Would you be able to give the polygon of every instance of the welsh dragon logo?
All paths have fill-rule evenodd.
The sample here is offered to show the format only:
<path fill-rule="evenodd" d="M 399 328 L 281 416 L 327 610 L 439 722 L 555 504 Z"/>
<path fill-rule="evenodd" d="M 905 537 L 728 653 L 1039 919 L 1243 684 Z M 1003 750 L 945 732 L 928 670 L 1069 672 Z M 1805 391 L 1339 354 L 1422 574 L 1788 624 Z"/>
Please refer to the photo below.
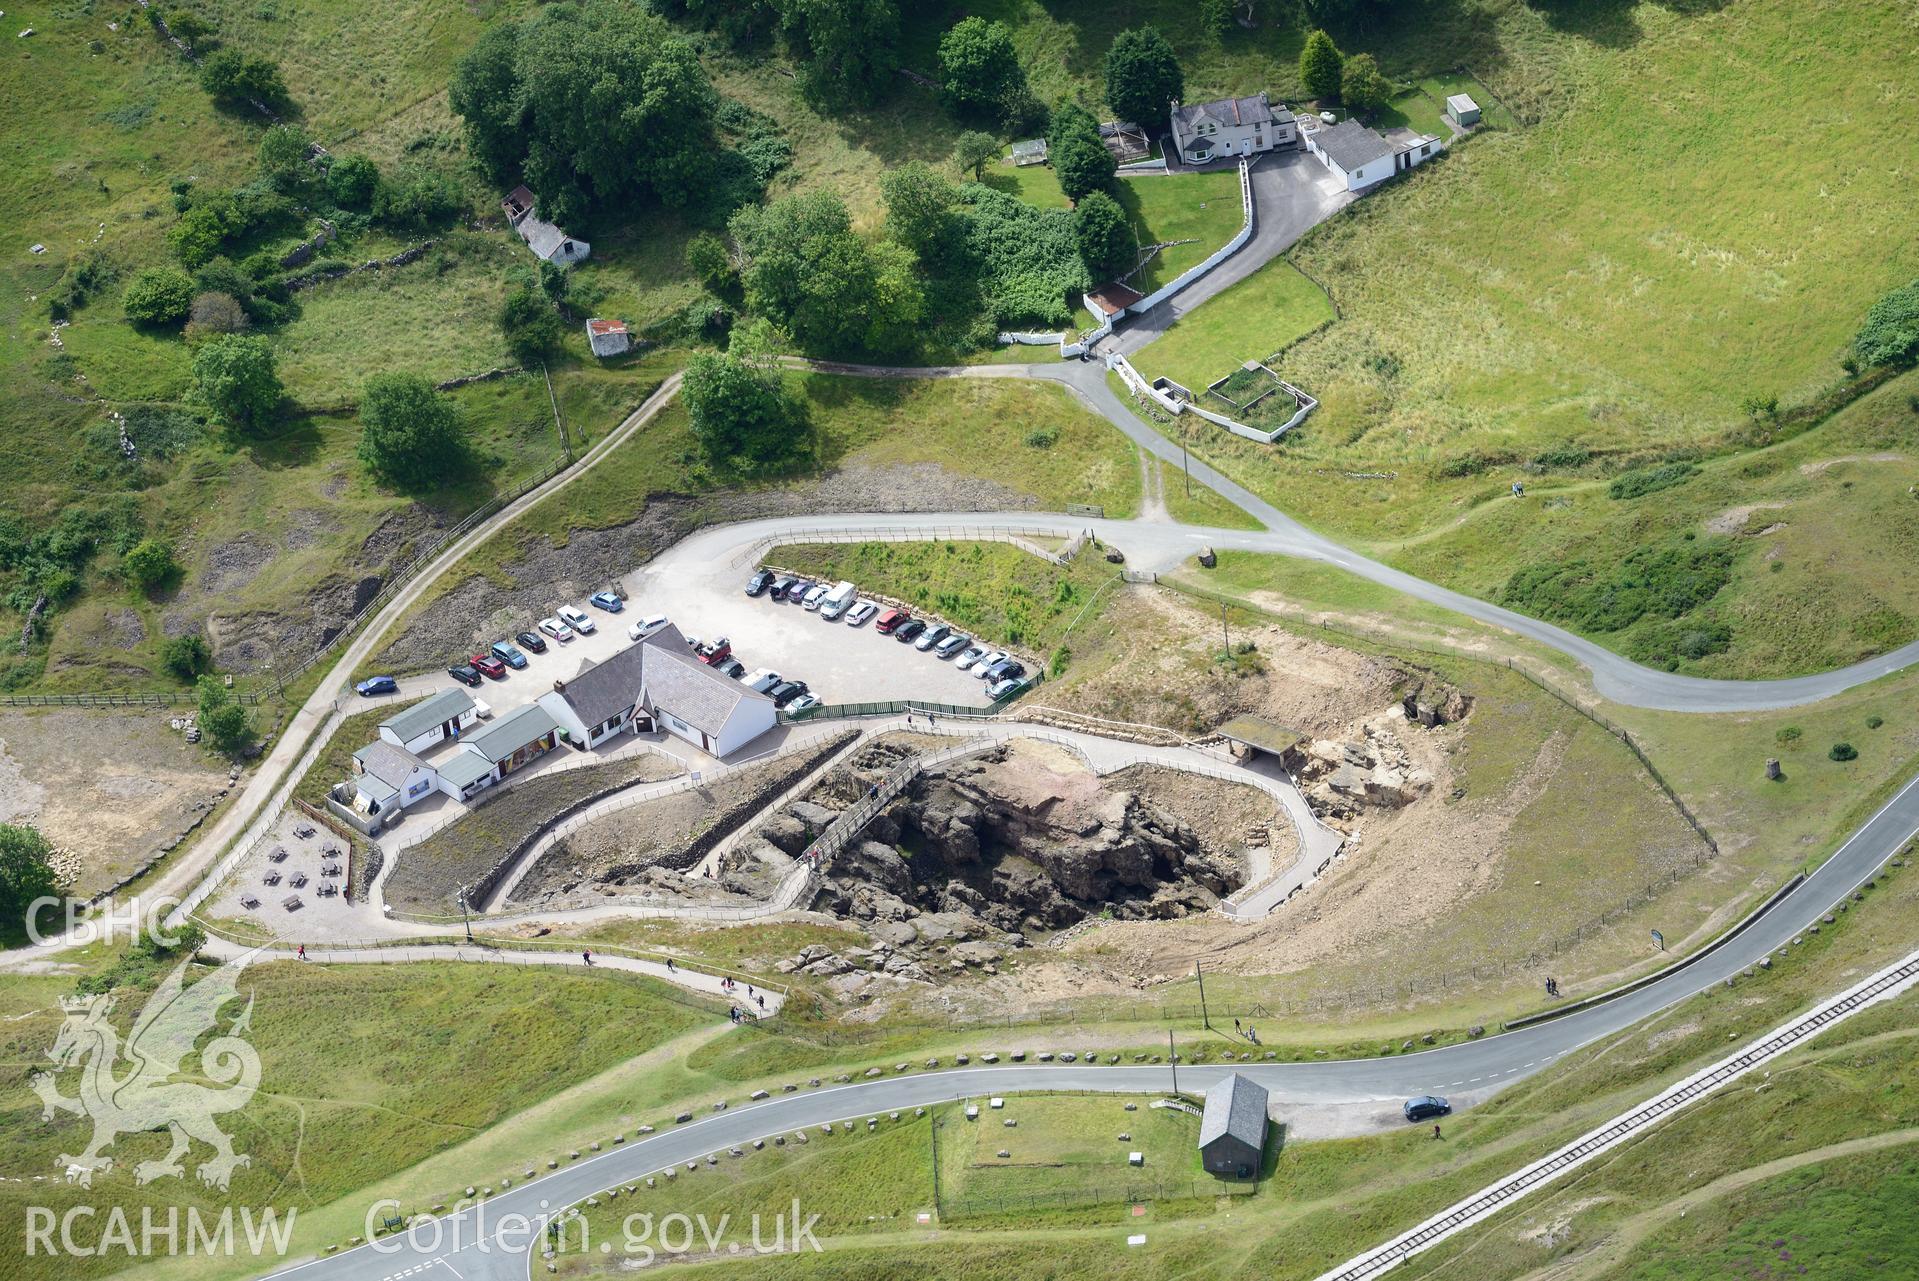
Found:
<path fill-rule="evenodd" d="M 225 1191 L 235 1168 L 249 1164 L 216 1122 L 216 1115 L 245 1108 L 256 1092 L 262 1068 L 255 1048 L 242 1036 L 250 1027 L 252 997 L 224 1035 L 216 1036 L 195 1054 L 196 1042 L 216 1025 L 221 1008 L 238 998 L 237 979 L 253 954 L 248 952 L 189 987 L 183 982 L 187 961 L 171 972 L 140 1012 L 124 1046 L 107 1017 L 115 1002 L 108 996 L 61 998 L 66 1018 L 47 1056 L 57 1065 L 52 1072 L 35 1072 L 29 1081 L 43 1103 L 42 1121 L 52 1121 L 57 1110 L 92 1119 L 92 1139 L 82 1154 L 57 1156 L 68 1181 L 90 1188 L 94 1174 L 109 1171 L 114 1159 L 104 1153 L 120 1135 L 169 1130 L 172 1144 L 164 1159 L 138 1162 L 133 1171 L 138 1184 L 184 1174 L 182 1160 L 194 1139 L 212 1148 L 214 1156 L 196 1168 L 202 1183 Z M 79 1071 L 77 1099 L 61 1095 L 55 1075 L 71 1068 Z M 188 1058 L 198 1057 L 198 1072 L 187 1071 Z"/>

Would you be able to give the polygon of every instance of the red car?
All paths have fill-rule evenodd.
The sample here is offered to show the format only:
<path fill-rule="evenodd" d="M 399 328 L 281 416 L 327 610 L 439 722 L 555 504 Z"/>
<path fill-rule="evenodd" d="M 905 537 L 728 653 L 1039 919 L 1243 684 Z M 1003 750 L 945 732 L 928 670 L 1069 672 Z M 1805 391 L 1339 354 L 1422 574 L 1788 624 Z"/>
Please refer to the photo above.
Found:
<path fill-rule="evenodd" d="M 468 664 L 491 679 L 500 680 L 506 677 L 507 669 L 500 660 L 488 654 L 471 656 Z"/>
<path fill-rule="evenodd" d="M 732 652 L 729 639 L 722 636 L 710 645 L 701 647 L 699 654 L 701 661 L 710 666 L 716 666 L 721 662 L 731 656 Z"/>
<path fill-rule="evenodd" d="M 898 609 L 889 609 L 880 615 L 874 624 L 876 633 L 884 635 L 890 635 L 898 628 L 910 620 L 910 615 L 907 611 Z"/>

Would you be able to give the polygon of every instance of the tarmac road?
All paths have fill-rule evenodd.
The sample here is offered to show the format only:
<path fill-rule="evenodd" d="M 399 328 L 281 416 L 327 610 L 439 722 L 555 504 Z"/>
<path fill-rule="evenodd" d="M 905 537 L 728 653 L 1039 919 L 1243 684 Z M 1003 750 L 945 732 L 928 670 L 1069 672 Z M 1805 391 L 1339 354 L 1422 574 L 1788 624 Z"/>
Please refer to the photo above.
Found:
<path fill-rule="evenodd" d="M 398 1276 L 459 1278 L 463 1281 L 525 1281 L 538 1262 L 537 1233 L 513 1233 L 507 1217 L 551 1214 L 608 1188 L 754 1140 L 849 1118 L 859 1122 L 897 1110 L 968 1097 L 1061 1089 L 1135 1093 L 1170 1090 L 1173 1070 L 1165 1066 L 1102 1066 L 1009 1063 L 876 1079 L 775 1097 L 720 1112 L 592 1157 L 490 1198 L 480 1207 L 441 1217 L 437 1231 L 388 1240 L 261 1275 L 313 1281 L 381 1281 Z M 1187 1066 L 1178 1070 L 1182 1089 L 1201 1092 L 1233 1070 L 1266 1084 L 1281 1115 L 1289 1105 L 1376 1102 L 1386 1111 L 1411 1094 L 1438 1093 L 1460 1104 L 1474 1102 L 1547 1067 L 1566 1053 L 1628 1027 L 1790 946 L 1791 939 L 1870 877 L 1919 830 L 1919 779 L 1903 788 L 1815 873 L 1745 931 L 1675 973 L 1615 1000 L 1520 1030 L 1417 1053 L 1378 1059 L 1303 1063 Z"/>

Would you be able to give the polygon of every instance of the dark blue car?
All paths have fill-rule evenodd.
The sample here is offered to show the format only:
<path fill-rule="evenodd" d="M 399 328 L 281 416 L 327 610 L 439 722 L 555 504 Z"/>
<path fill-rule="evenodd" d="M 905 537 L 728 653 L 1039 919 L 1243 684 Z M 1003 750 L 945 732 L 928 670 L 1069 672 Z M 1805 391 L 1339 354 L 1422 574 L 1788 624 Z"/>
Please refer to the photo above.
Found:
<path fill-rule="evenodd" d="M 491 654 L 509 667 L 516 669 L 524 669 L 527 665 L 528 661 L 524 653 L 510 642 L 504 640 L 491 644 L 490 649 Z"/>
<path fill-rule="evenodd" d="M 1425 1095 L 1409 1099 L 1401 1108 L 1407 1122 L 1419 1122 L 1450 1114 L 1451 1109 L 1447 1100 L 1437 1096 Z"/>
<path fill-rule="evenodd" d="M 376 676 L 359 682 L 355 687 L 357 693 L 364 697 L 397 693 L 397 680 L 391 676 Z"/>

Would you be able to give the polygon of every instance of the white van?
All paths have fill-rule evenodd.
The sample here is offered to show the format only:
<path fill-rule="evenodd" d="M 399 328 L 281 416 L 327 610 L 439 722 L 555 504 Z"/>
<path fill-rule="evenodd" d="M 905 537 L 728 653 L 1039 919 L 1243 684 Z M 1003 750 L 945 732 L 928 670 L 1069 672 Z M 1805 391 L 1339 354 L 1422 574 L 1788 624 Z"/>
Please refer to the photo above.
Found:
<path fill-rule="evenodd" d="M 839 619 L 855 602 L 857 595 L 857 590 L 854 584 L 848 581 L 841 581 L 820 601 L 819 610 L 821 617 L 830 621 Z"/>

